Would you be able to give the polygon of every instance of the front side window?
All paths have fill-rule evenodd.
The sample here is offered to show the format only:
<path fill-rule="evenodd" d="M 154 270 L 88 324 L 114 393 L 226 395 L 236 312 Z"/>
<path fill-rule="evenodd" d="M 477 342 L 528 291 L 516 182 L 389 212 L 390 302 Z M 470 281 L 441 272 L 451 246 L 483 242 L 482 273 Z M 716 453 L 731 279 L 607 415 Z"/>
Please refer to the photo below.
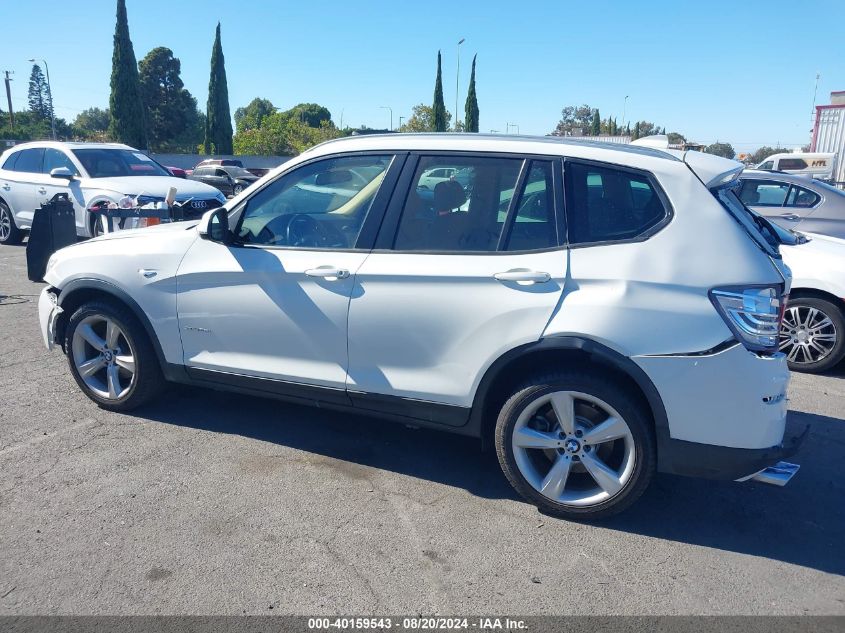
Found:
<path fill-rule="evenodd" d="M 373 202 L 393 158 L 390 154 L 369 156 L 343 157 L 323 160 L 303 166 L 283 175 L 256 193 L 246 202 L 237 231 L 238 240 L 246 244 L 302 248 L 326 248 L 345 249 L 354 248 L 365 218 Z"/>
<path fill-rule="evenodd" d="M 36 173 L 41 173 L 42 169 L 44 150 L 42 147 L 35 149 L 27 149 L 20 152 L 17 160 L 12 169 L 17 172 Z"/>
<path fill-rule="evenodd" d="M 59 150 L 52 148 L 46 148 L 44 158 L 43 172 L 49 175 L 52 170 L 54 169 L 63 167 L 69 169 L 72 174 L 78 175 L 78 171 L 73 163 L 65 153 Z"/>
<path fill-rule="evenodd" d="M 794 185 L 790 189 L 785 206 L 790 207 L 808 208 L 812 207 L 820 200 L 820 196 L 810 190 Z"/>
<path fill-rule="evenodd" d="M 573 244 L 631 240 L 647 234 L 667 218 L 667 211 L 649 177 L 643 173 L 606 166 L 576 162 L 566 162 L 566 200 L 569 242 Z"/>
<path fill-rule="evenodd" d="M 786 200 L 790 185 L 787 183 L 763 180 L 750 180 L 743 180 L 739 193 L 739 197 L 746 206 L 773 206 L 777 207 L 782 206 Z"/>
<path fill-rule="evenodd" d="M 761 170 L 772 170 L 773 168 L 773 160 L 762 162 L 757 168 Z"/>
<path fill-rule="evenodd" d="M 170 173 L 148 156 L 139 151 L 107 148 L 88 148 L 71 150 L 91 178 L 134 176 L 173 176 Z"/>
<path fill-rule="evenodd" d="M 487 157 L 441 157 L 427 156 L 420 159 L 413 178 L 411 187 L 404 204 L 394 245 L 395 250 L 412 251 L 467 252 L 496 251 L 505 221 L 502 202 L 506 198 L 510 200 L 516 187 L 523 161 L 519 159 Z M 444 174 L 440 177 L 431 175 L 437 172 Z"/>

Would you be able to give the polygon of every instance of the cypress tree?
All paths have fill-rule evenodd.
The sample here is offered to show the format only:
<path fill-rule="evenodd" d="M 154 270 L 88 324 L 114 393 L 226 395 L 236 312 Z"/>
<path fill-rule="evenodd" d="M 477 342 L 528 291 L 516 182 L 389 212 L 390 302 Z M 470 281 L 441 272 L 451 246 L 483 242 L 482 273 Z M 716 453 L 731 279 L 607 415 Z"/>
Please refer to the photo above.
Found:
<path fill-rule="evenodd" d="M 28 102 L 30 111 L 38 117 L 42 119 L 49 120 L 51 116 L 52 106 L 50 96 L 45 77 L 38 65 L 33 65 L 28 90 Z"/>
<path fill-rule="evenodd" d="M 205 141 L 205 153 L 232 154 L 233 150 L 232 128 L 224 57 L 222 49 L 220 31 L 220 24 L 218 21 L 211 59 L 211 68 L 208 95 Z"/>
<path fill-rule="evenodd" d="M 114 41 L 109 109 L 111 115 L 110 134 L 115 141 L 124 143 L 140 149 L 146 149 L 147 143 L 143 106 L 141 98 L 140 83 L 137 63 L 129 33 L 125 0 L 118 0 Z"/>
<path fill-rule="evenodd" d="M 594 136 L 599 136 L 601 132 L 601 122 L 599 110 L 595 108 L 593 115 L 591 129 L 591 134 Z"/>
<path fill-rule="evenodd" d="M 476 93 L 476 83 L 475 76 L 477 55 L 475 55 L 472 64 L 471 74 L 465 107 L 465 119 L 464 130 L 467 132 L 473 132 L 477 133 L 479 130 L 479 112 Z"/>
<path fill-rule="evenodd" d="M 434 132 L 446 132 L 447 128 L 446 111 L 443 97 L 441 65 L 441 54 L 438 50 L 437 63 L 437 70 L 434 97 L 434 102 L 432 107 L 434 127 Z"/>

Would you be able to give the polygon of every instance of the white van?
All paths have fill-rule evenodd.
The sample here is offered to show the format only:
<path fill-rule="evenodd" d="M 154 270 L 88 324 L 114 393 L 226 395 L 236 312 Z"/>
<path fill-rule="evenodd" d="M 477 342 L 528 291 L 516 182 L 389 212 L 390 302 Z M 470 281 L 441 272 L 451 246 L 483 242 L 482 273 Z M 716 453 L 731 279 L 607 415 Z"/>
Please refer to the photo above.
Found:
<path fill-rule="evenodd" d="M 779 171 L 796 174 L 805 174 L 812 177 L 829 180 L 833 177 L 836 153 L 779 153 L 770 156 L 758 165 L 755 169 L 774 171 Z"/>

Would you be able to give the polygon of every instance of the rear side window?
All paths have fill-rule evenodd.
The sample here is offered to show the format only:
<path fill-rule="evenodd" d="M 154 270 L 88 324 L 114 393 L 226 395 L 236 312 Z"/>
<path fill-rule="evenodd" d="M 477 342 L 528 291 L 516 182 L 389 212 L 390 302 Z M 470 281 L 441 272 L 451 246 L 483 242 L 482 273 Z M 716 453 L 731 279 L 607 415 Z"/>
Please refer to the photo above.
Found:
<path fill-rule="evenodd" d="M 32 173 L 41 173 L 43 160 L 44 148 L 38 148 L 36 149 L 27 149 L 20 152 L 17 160 L 12 171 Z"/>
<path fill-rule="evenodd" d="M 636 239 L 647 235 L 667 218 L 668 213 L 650 177 L 642 172 L 589 163 L 567 162 L 565 172 L 567 217 L 569 240 L 571 244 L 620 241 Z"/>
<path fill-rule="evenodd" d="M 412 251 L 472 252 L 497 251 L 510 200 L 516 187 L 523 161 L 518 159 L 489 157 L 450 157 L 428 156 L 420 159 L 402 213 L 394 245 L 395 250 Z M 436 169 L 445 175 L 438 181 L 431 180 Z"/>

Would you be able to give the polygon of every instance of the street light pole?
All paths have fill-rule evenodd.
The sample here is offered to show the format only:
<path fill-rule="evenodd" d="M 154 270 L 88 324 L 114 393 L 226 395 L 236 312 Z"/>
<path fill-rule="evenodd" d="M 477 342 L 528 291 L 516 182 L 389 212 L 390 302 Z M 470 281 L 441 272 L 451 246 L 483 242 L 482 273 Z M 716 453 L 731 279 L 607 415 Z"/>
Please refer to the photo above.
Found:
<path fill-rule="evenodd" d="M 392 108 L 389 106 L 380 106 L 381 109 L 388 109 L 390 113 L 390 131 L 393 131 L 393 115 Z"/>
<path fill-rule="evenodd" d="M 626 120 L 626 111 L 627 101 L 629 97 L 627 94 L 624 99 L 623 106 L 623 119 L 622 126 L 623 130 L 625 128 Z"/>
<path fill-rule="evenodd" d="M 455 118 L 455 131 L 457 131 L 460 120 L 458 108 L 459 102 L 459 85 L 460 63 L 460 48 L 461 44 L 465 41 L 465 38 L 461 38 L 457 44 L 457 58 L 456 81 L 456 95 Z"/>
<path fill-rule="evenodd" d="M 27 60 L 33 64 L 37 61 L 43 62 L 45 67 L 48 91 L 50 102 L 51 128 L 52 139 L 56 141 L 56 135 L 54 111 L 54 106 L 50 82 L 49 69 L 45 59 L 36 59 L 35 58 Z"/>

